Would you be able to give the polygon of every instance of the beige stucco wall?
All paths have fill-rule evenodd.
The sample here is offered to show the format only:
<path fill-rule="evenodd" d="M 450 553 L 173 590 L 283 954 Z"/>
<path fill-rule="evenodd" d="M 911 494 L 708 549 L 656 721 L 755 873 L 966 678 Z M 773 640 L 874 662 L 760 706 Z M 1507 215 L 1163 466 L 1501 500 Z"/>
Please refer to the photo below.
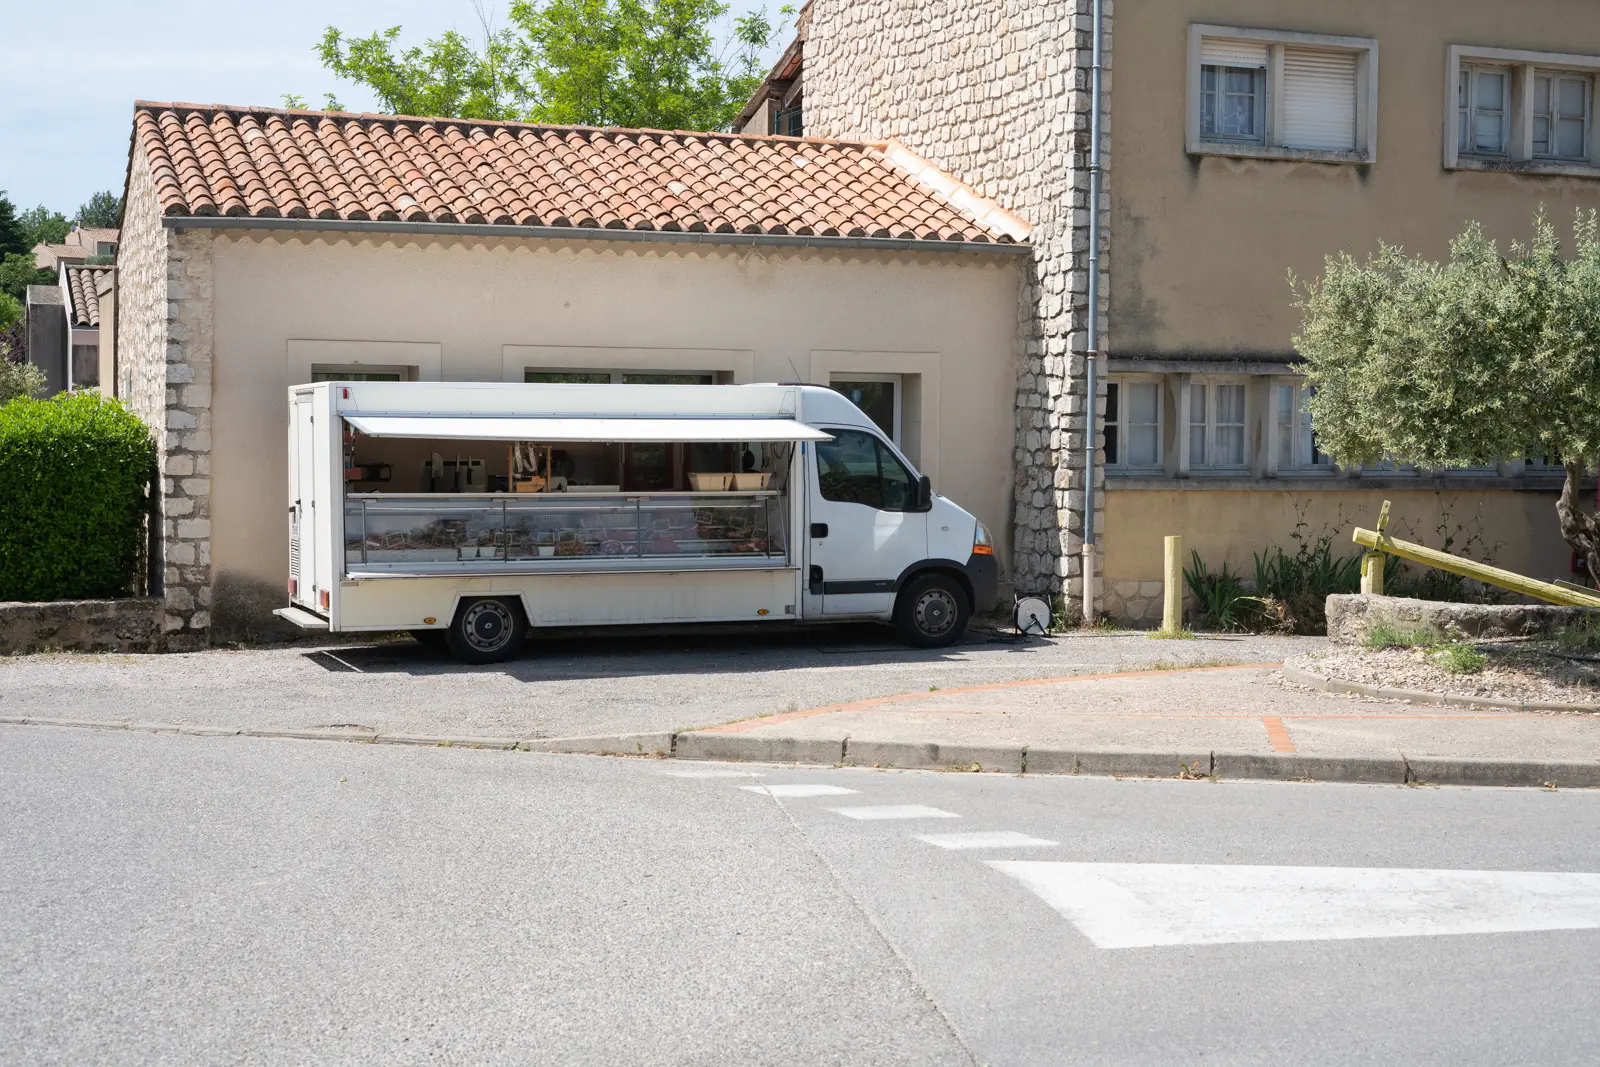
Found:
<path fill-rule="evenodd" d="M 1165 535 L 1182 535 L 1185 566 L 1195 550 L 1212 570 L 1226 564 L 1245 577 L 1253 576 L 1253 553 L 1277 544 L 1293 555 L 1295 528 L 1312 540 L 1329 533 L 1336 555 L 1358 553 L 1350 538 L 1354 526 L 1374 527 L 1383 500 L 1391 500 L 1391 534 L 1443 549 L 1446 536 L 1454 539 L 1452 550 L 1517 572 L 1544 579 L 1569 576 L 1571 551 L 1561 537 L 1555 513 L 1558 484 L 1543 492 L 1512 489 L 1397 488 L 1110 490 L 1104 495 L 1107 524 L 1112 533 L 1104 541 L 1108 601 L 1117 601 L 1114 617 L 1139 621 L 1158 610 Z"/>
<path fill-rule="evenodd" d="M 214 369 L 211 518 L 217 633 L 249 631 L 283 601 L 287 573 L 285 388 L 308 379 L 312 362 L 418 365 L 420 376 L 457 380 L 521 380 L 523 366 L 705 369 L 726 371 L 735 381 L 825 380 L 828 369 L 916 373 L 924 409 L 912 457 L 943 492 L 1002 532 L 1011 514 L 1017 303 L 1020 282 L 1017 256 L 755 250 L 589 241 L 573 242 L 314 238 L 222 233 L 213 241 Z"/>
<path fill-rule="evenodd" d="M 1454 44 L 1600 55 L 1600 23 L 1593 0 L 1436 0 L 1401 3 L 1390 0 L 1349 0 L 1336 4 L 1271 0 L 1217 0 L 1204 6 L 1158 3 L 1120 4 L 1115 14 L 1113 106 L 1116 153 L 1112 172 L 1111 341 L 1113 355 L 1240 353 L 1287 354 L 1298 319 L 1286 277 L 1320 275 L 1324 256 L 1344 249 L 1363 257 L 1383 240 L 1435 258 L 1446 254 L 1448 240 L 1473 218 L 1501 241 L 1527 237 L 1533 212 L 1541 202 L 1564 227 L 1576 208 L 1600 208 L 1600 180 L 1444 170 L 1441 164 L 1445 92 L 1446 47 Z M 1184 125 L 1187 32 L 1190 22 L 1376 38 L 1380 44 L 1376 164 L 1370 167 L 1190 156 L 1185 152 Z"/>

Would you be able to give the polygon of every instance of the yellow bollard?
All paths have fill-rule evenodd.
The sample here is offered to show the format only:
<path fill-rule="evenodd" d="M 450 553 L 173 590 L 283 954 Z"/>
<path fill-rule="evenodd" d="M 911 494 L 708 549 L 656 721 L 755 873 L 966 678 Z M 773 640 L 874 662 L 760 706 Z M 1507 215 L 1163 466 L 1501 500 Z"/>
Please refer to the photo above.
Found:
<path fill-rule="evenodd" d="M 1174 633 L 1182 628 L 1182 536 L 1166 536 L 1164 540 L 1164 595 L 1163 632 Z"/>
<path fill-rule="evenodd" d="M 1382 552 L 1367 552 L 1362 555 L 1361 570 L 1361 593 L 1369 595 L 1383 595 L 1384 591 L 1383 575 L 1385 558 Z"/>

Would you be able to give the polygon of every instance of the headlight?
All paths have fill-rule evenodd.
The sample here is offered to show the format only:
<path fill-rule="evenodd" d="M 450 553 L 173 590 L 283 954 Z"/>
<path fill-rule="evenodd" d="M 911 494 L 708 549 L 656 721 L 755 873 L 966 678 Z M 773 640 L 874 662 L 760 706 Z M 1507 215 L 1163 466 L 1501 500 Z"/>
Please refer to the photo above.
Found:
<path fill-rule="evenodd" d="M 980 521 L 976 526 L 973 547 L 973 555 L 993 555 L 995 550 L 988 530 Z"/>

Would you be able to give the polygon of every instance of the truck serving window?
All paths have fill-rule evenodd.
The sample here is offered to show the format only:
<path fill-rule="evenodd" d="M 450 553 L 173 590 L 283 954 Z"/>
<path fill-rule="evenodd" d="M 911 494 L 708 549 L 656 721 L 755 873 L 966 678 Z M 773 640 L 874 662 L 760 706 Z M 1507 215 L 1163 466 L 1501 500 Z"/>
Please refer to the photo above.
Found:
<path fill-rule="evenodd" d="M 825 500 L 861 504 L 885 511 L 915 511 L 917 497 L 916 483 L 910 472 L 889 449 L 870 433 L 852 430 L 830 430 L 835 440 L 816 444 L 820 493 Z"/>

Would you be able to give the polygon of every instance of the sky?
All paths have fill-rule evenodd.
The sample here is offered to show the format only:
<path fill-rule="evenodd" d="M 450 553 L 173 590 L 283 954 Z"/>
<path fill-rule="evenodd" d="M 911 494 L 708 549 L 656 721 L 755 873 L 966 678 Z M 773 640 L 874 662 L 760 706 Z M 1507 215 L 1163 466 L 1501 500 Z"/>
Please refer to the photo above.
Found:
<path fill-rule="evenodd" d="M 400 24 L 403 43 L 419 43 L 453 28 L 479 38 L 479 21 L 470 0 L 275 0 L 259 3 L 219 0 L 74 0 L 66 5 L 0 0 L 0 186 L 21 211 L 41 203 L 70 217 L 96 190 L 122 192 L 135 99 L 280 107 L 283 93 L 296 93 L 316 106 L 330 90 L 350 110 L 375 110 L 375 100 L 364 90 L 339 80 L 322 68 L 313 50 L 329 24 L 356 36 Z M 486 0 L 485 9 L 503 26 L 508 0 Z M 732 15 L 764 6 L 757 0 L 732 0 Z M 785 25 L 777 35 L 772 62 L 792 31 Z M 777 24 L 777 0 L 765 6 Z"/>

